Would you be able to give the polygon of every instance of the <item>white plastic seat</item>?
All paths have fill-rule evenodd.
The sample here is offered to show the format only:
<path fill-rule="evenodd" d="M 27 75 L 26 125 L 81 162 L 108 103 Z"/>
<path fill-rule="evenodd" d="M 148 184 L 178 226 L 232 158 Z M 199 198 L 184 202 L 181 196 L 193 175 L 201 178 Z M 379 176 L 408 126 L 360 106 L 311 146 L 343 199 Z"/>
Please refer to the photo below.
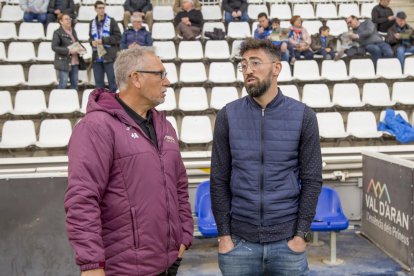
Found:
<path fill-rule="evenodd" d="M 203 20 L 206 21 L 213 21 L 222 20 L 222 14 L 220 5 L 202 5 L 201 7 L 201 11 L 203 16 Z"/>
<path fill-rule="evenodd" d="M 174 25 L 170 22 L 155 22 L 152 27 L 152 38 L 155 40 L 170 40 L 174 39 L 176 35 Z"/>
<path fill-rule="evenodd" d="M 294 70 L 293 77 L 296 79 L 303 81 L 312 81 L 321 80 L 321 77 L 319 73 L 319 68 L 317 62 L 314 60 L 299 60 L 295 62 L 294 66 Z"/>
<path fill-rule="evenodd" d="M 213 32 L 214 28 L 218 28 L 222 30 L 224 33 L 226 30 L 224 24 L 221 22 L 205 22 L 203 25 L 203 29 L 202 34 L 204 39 L 210 39 L 205 36 L 205 32 Z"/>
<path fill-rule="evenodd" d="M 347 73 L 346 63 L 342 60 L 335 61 L 331 60 L 324 60 L 322 63 L 322 70 L 321 76 L 326 79 L 332 81 L 336 81 L 349 80 L 350 78 Z"/>
<path fill-rule="evenodd" d="M 333 104 L 330 98 L 329 89 L 327 85 L 325 84 L 305 84 L 303 88 L 302 98 L 302 102 L 312 108 L 329 108 L 333 106 Z"/>
<path fill-rule="evenodd" d="M 349 66 L 349 75 L 351 78 L 362 79 L 377 79 L 378 77 L 375 73 L 374 65 L 371 59 L 351 59 Z"/>
<path fill-rule="evenodd" d="M 321 3 L 316 5 L 316 18 L 329 19 L 334 19 L 338 17 L 337 10 L 335 4 L 331 3 Z"/>
<path fill-rule="evenodd" d="M 7 61 L 10 62 L 27 62 L 36 60 L 35 51 L 34 46 L 32 42 L 11 42 L 9 45 L 8 52 L 8 56 Z"/>
<path fill-rule="evenodd" d="M 119 5 L 114 5 L 112 6 L 106 6 L 106 13 L 116 20 L 118 22 L 123 20 L 124 9 L 123 6 Z"/>
<path fill-rule="evenodd" d="M 96 12 L 95 11 L 94 6 L 88 6 L 82 5 L 84 6 L 80 6 L 77 19 L 79 21 L 89 21 L 93 20 L 96 16 Z M 109 15 L 112 17 L 112 16 L 110 13 Z M 108 8 L 107 6 L 106 8 Z"/>
<path fill-rule="evenodd" d="M 254 19 L 256 19 L 260 13 L 264 13 L 268 15 L 269 13 L 269 12 L 266 5 L 264 4 L 249 4 L 248 7 L 247 11 L 249 18 Z"/>
<path fill-rule="evenodd" d="M 51 47 L 51 42 L 41 42 L 39 45 L 37 59 L 38 61 L 49 62 L 53 62 L 55 53 L 53 51 Z"/>
<path fill-rule="evenodd" d="M 375 2 L 370 2 L 366 3 L 362 3 L 361 6 L 361 12 L 360 14 L 361 18 L 368 18 L 370 19 L 372 15 L 372 9 L 378 4 Z"/>
<path fill-rule="evenodd" d="M 76 112 L 80 110 L 78 94 L 76 90 L 72 89 L 53 89 L 50 93 L 49 98 L 49 102 L 47 112 L 50 114 L 64 114 Z"/>
<path fill-rule="evenodd" d="M 318 123 L 319 131 L 319 135 L 324 138 L 344 138 L 350 135 L 345 131 L 344 122 L 342 116 L 339 112 L 325 112 L 323 113 L 318 113 L 316 114 Z"/>
<path fill-rule="evenodd" d="M 13 115 L 37 115 L 42 113 L 46 111 L 46 101 L 44 93 L 42 90 L 19 90 L 16 94 L 14 108 L 12 112 Z"/>
<path fill-rule="evenodd" d="M 51 64 L 45 64 L 37 65 L 35 64 L 30 66 L 29 71 L 28 77 L 28 81 L 26 84 L 30 86 L 39 86 L 56 85 L 57 81 L 56 72 L 53 65 Z"/>
<path fill-rule="evenodd" d="M 360 17 L 359 7 L 358 4 L 354 3 L 343 3 L 339 5 L 338 17 L 346 18 L 352 15 L 357 16 L 355 17 Z"/>
<path fill-rule="evenodd" d="M 89 82 L 89 78 L 88 74 L 86 70 L 80 70 L 78 76 L 78 81 L 80 85 L 83 85 L 91 83 Z M 90 73 L 93 74 L 93 72 Z"/>
<path fill-rule="evenodd" d="M 207 76 L 204 64 L 201 62 L 185 62 L 181 64 L 180 71 L 180 81 L 186 83 L 197 83 L 204 82 L 207 80 Z"/>
<path fill-rule="evenodd" d="M 243 42 L 243 40 L 234 40 L 232 44 L 231 54 L 231 58 L 241 58 L 240 55 L 240 47 Z"/>
<path fill-rule="evenodd" d="M 277 18 L 280 20 L 287 20 L 291 19 L 292 15 L 292 13 L 290 5 L 286 4 L 272 4 L 270 8 L 270 18 Z"/>
<path fill-rule="evenodd" d="M 233 63 L 229 62 L 213 62 L 210 64 L 209 71 L 209 75 L 208 80 L 214 83 L 232 83 L 236 82 L 236 77 Z"/>
<path fill-rule="evenodd" d="M 251 31 L 248 22 L 230 22 L 228 25 L 228 29 L 227 36 L 233 39 L 243 39 L 251 36 Z"/>
<path fill-rule="evenodd" d="M 283 95 L 294 99 L 298 101 L 300 101 L 300 98 L 298 89 L 296 85 L 281 85 L 277 86 L 279 87 L 283 94 Z"/>
<path fill-rule="evenodd" d="M 40 148 L 50 148 L 67 147 L 70 137 L 72 133 L 72 126 L 70 120 L 66 119 L 46 119 L 41 122 L 40 126 L 39 135 L 39 139 L 37 143 L 36 141 L 36 146 Z"/>
<path fill-rule="evenodd" d="M 238 99 L 238 92 L 236 88 L 234 87 L 213 87 L 211 93 L 211 98 L 210 107 L 216 110 L 220 110 L 222 108 L 228 103 Z"/>
<path fill-rule="evenodd" d="M 333 89 L 333 93 L 332 100 L 333 104 L 338 106 L 350 108 L 357 107 L 361 107 L 365 104 L 361 101 L 361 97 L 359 89 L 356 83 L 338 83 L 334 85 Z"/>
<path fill-rule="evenodd" d="M 395 103 L 391 101 L 390 95 L 388 87 L 386 83 L 365 83 L 363 87 L 362 100 L 365 104 L 368 104 L 372 106 L 391 106 L 395 105 Z"/>
<path fill-rule="evenodd" d="M 406 58 L 404 64 L 404 75 L 409 76 L 414 76 L 414 58 Z"/>
<path fill-rule="evenodd" d="M 45 39 L 49 41 L 51 41 L 53 38 L 54 31 L 58 29 L 60 26 L 60 24 L 56 22 L 52 22 L 47 25 L 46 35 Z M 76 25 L 80 24 L 78 22 L 75 26 L 75 30 L 76 29 Z M 79 33 L 76 34 L 79 36 Z"/>
<path fill-rule="evenodd" d="M 24 73 L 22 65 L 18 64 L 20 65 L 0 65 L 0 87 L 16 86 L 25 83 L 25 80 Z"/>
<path fill-rule="evenodd" d="M 174 19 L 174 12 L 172 6 L 163 6 L 155 5 L 153 8 L 153 20 L 156 21 L 170 21 Z"/>
<path fill-rule="evenodd" d="M 5 47 L 3 42 L 0 42 L 0 61 L 2 61 L 6 60 L 6 52 Z"/>
<path fill-rule="evenodd" d="M 167 77 L 171 84 L 174 84 L 178 82 L 178 76 L 176 67 L 174 63 L 163 63 L 165 69 L 168 74 Z"/>
<path fill-rule="evenodd" d="M 12 102 L 10 92 L 8 91 L 0 91 L 0 116 L 2 115 L 11 113 L 13 110 Z"/>
<path fill-rule="evenodd" d="M 7 148 L 11 149 L 24 148 L 32 146 L 36 143 L 36 135 L 35 128 L 34 124 L 32 120 L 9 120 L 4 123 L 2 130 L 2 134 L 0 144 L 0 148 Z"/>
<path fill-rule="evenodd" d="M 382 132 L 377 131 L 377 123 L 373 112 L 367 111 L 357 111 L 348 113 L 347 124 L 347 132 L 348 134 L 358 138 L 378 138 L 382 136 Z"/>
<path fill-rule="evenodd" d="M 176 99 L 174 89 L 169 87 L 168 87 L 166 91 L 166 95 L 164 103 L 161 104 L 156 107 L 157 110 L 164 111 L 171 111 L 177 109 Z"/>
<path fill-rule="evenodd" d="M 397 58 L 379 58 L 377 62 L 377 76 L 380 77 L 388 79 L 400 79 L 405 77 L 402 72 L 401 64 Z"/>
<path fill-rule="evenodd" d="M 14 23 L 4 22 L 5 23 L 0 23 L 0 40 L 13 40 L 17 38 L 17 34 L 16 27 Z"/>
<path fill-rule="evenodd" d="M 287 82 L 292 80 L 292 74 L 290 66 L 288 62 L 286 61 L 281 61 L 282 69 L 280 73 L 279 74 L 278 78 L 278 82 Z"/>
<path fill-rule="evenodd" d="M 392 101 L 398 103 L 408 105 L 414 105 L 414 82 L 394 82 L 392 92 Z"/>
<path fill-rule="evenodd" d="M 343 33 L 348 31 L 348 27 L 347 26 L 346 21 L 341 19 L 342 20 L 327 20 L 326 24 L 330 29 L 330 34 L 333 36 L 338 36 Z"/>
<path fill-rule="evenodd" d="M 44 29 L 44 25 L 41 23 L 34 23 L 22 22 L 19 28 L 19 34 L 18 39 L 21 40 L 41 40 L 45 39 Z"/>
<path fill-rule="evenodd" d="M 308 32 L 311 35 L 319 33 L 319 28 L 323 25 L 321 21 L 317 20 L 305 20 L 307 21 L 303 21 L 303 26 Z"/>
<path fill-rule="evenodd" d="M 82 41 L 88 41 L 89 39 L 89 23 L 77 23 L 74 28 L 77 34 L 79 40 Z"/>
<path fill-rule="evenodd" d="M 180 140 L 187 144 L 191 144 L 210 143 L 212 140 L 212 129 L 210 119 L 208 116 L 185 116 L 182 120 L 181 125 Z"/>
<path fill-rule="evenodd" d="M 106 4 L 109 5 L 123 5 L 125 1 L 123 0 L 106 0 Z"/>
<path fill-rule="evenodd" d="M 94 1 L 92 0 L 82 0 L 81 3 L 82 1 L 82 5 L 94 5 Z"/>
<path fill-rule="evenodd" d="M 179 98 L 179 103 L 178 105 L 180 110 L 185 111 L 203 111 L 208 109 L 209 108 L 206 91 L 205 88 L 201 87 L 184 87 L 180 89 Z"/>
<path fill-rule="evenodd" d="M 180 41 L 178 48 L 178 58 L 182 60 L 199 60 L 203 59 L 204 55 L 203 54 L 203 50 L 202 45 L 200 41 Z"/>
<path fill-rule="evenodd" d="M 83 92 L 82 96 L 82 100 L 81 105 L 80 112 L 84 114 L 86 113 L 88 101 L 90 95 L 93 90 L 94 89 L 85 89 Z"/>
<path fill-rule="evenodd" d="M 230 57 L 230 52 L 228 44 L 229 43 L 225 40 L 208 40 L 205 45 L 205 55 L 204 53 L 205 58 L 213 60 L 228 60 Z"/>
<path fill-rule="evenodd" d="M 153 44 L 157 56 L 162 60 L 173 60 L 177 57 L 175 45 L 173 41 L 154 41 Z"/>
<path fill-rule="evenodd" d="M 6 5 L 2 7 L 1 12 L 0 21 L 6 21 L 15 22 L 22 21 L 24 12 L 23 11 L 18 5 Z"/>
<path fill-rule="evenodd" d="M 293 15 L 298 15 L 303 19 L 313 19 L 315 18 L 315 14 L 314 9 L 312 4 L 306 3 L 308 4 L 295 4 L 293 7 Z"/>
<path fill-rule="evenodd" d="M 175 129 L 177 137 L 179 138 L 178 128 L 176 119 L 174 118 L 176 117 L 171 116 L 167 116 L 166 118 L 171 124 L 174 129 Z"/>

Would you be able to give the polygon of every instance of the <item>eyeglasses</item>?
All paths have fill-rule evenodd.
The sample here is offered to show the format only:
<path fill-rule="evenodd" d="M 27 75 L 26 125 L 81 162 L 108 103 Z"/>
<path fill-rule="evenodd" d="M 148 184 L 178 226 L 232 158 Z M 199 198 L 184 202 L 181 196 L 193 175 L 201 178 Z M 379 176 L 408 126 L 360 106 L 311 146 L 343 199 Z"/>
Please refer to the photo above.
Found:
<path fill-rule="evenodd" d="M 276 63 L 276 61 L 268 62 L 263 62 L 251 60 L 252 61 L 244 61 L 239 64 L 237 68 L 240 72 L 246 72 L 248 67 L 253 71 L 257 70 L 261 65 L 266 64 L 271 64 Z"/>
<path fill-rule="evenodd" d="M 143 73 L 156 74 L 160 75 L 161 80 L 164 80 L 166 78 L 167 74 L 167 72 L 165 71 L 151 71 L 139 70 L 134 72 Z"/>

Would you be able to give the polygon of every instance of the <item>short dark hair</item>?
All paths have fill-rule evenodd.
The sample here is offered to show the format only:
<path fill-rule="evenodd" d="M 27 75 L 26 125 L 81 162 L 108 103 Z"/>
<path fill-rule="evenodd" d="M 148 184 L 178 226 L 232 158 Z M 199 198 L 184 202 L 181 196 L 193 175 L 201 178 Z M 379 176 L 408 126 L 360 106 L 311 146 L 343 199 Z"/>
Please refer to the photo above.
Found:
<path fill-rule="evenodd" d="M 329 30 L 331 29 L 327 26 L 321 26 L 319 29 L 319 34 L 320 34 L 324 31 Z"/>
<path fill-rule="evenodd" d="M 100 5 L 104 5 L 106 4 L 102 1 L 99 0 L 94 3 L 94 8 L 97 8 L 99 4 Z"/>
<path fill-rule="evenodd" d="M 264 12 L 262 12 L 258 14 L 258 19 L 262 17 L 265 17 L 267 20 L 268 17 L 266 13 Z"/>
<path fill-rule="evenodd" d="M 272 24 L 275 23 L 279 25 L 280 25 L 280 20 L 277 18 L 273 18 L 271 21 Z"/>
<path fill-rule="evenodd" d="M 261 49 L 262 50 L 268 55 L 279 60 L 280 60 L 280 51 L 278 47 L 273 44 L 270 40 L 266 39 L 262 40 L 252 38 L 248 38 L 244 40 L 240 46 L 240 55 L 243 56 L 243 55 L 246 51 L 253 50 L 257 50 Z"/>

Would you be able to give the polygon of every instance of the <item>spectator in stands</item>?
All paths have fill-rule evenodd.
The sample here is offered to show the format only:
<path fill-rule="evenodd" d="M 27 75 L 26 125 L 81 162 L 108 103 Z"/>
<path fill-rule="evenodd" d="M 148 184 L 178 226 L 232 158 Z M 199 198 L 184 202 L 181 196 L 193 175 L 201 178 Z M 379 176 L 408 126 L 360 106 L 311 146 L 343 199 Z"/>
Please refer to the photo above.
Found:
<path fill-rule="evenodd" d="M 94 6 L 97 16 L 90 23 L 90 30 L 89 34 L 90 38 L 89 40 L 92 46 L 93 53 L 92 58 L 92 66 L 97 89 L 98 88 L 105 88 L 104 76 L 107 75 L 109 86 L 109 91 L 116 92 L 117 88 L 115 80 L 113 65 L 116 58 L 121 37 L 121 33 L 115 19 L 109 16 L 105 12 L 105 4 L 101 1 L 96 1 Z"/>
<path fill-rule="evenodd" d="M 45 24 L 47 19 L 47 9 L 49 2 L 49 0 L 19 0 L 20 8 L 24 11 L 24 15 L 23 18 L 24 22 L 32 22 L 37 20 L 37 21 L 42 23 Z"/>
<path fill-rule="evenodd" d="M 71 25 L 71 17 L 66 14 L 59 14 L 58 18 L 61 26 L 54 32 L 52 42 L 52 49 L 55 53 L 54 66 L 58 73 L 59 79 L 58 89 L 65 89 L 70 78 L 70 89 L 78 89 L 78 75 L 80 58 L 80 54 L 85 52 L 85 49 L 79 44 L 76 32 Z"/>
<path fill-rule="evenodd" d="M 236 21 L 236 22 L 241 21 L 247 22 L 249 21 L 249 17 L 247 13 L 247 11 L 248 5 L 247 0 L 222 0 L 222 8 L 224 9 L 225 13 L 225 23 L 228 24 L 229 22 Z"/>
<path fill-rule="evenodd" d="M 258 14 L 258 24 L 256 29 L 254 33 L 254 38 L 257 39 L 267 39 L 270 34 L 272 31 L 272 26 L 270 21 L 266 13 L 263 12 Z"/>
<path fill-rule="evenodd" d="M 179 12 L 175 17 L 174 22 L 177 28 L 179 35 L 183 37 L 184 40 L 195 40 L 195 38 L 201 34 L 203 23 L 203 17 L 201 11 L 194 9 L 193 4 L 193 0 L 182 0 L 182 5 L 183 11 Z"/>
<path fill-rule="evenodd" d="M 151 0 L 126 0 L 123 6 L 124 6 L 124 11 L 125 9 L 123 20 L 125 30 L 126 29 L 127 29 L 132 15 L 135 14 L 139 15 L 144 18 L 150 30 L 152 29 L 153 22 L 153 18 L 152 11 L 153 7 L 151 3 Z"/>
<path fill-rule="evenodd" d="M 301 17 L 296 15 L 292 17 L 290 21 L 291 25 L 290 31 L 288 35 L 289 48 L 291 59 L 292 65 L 295 61 L 295 60 L 303 58 L 307 60 L 313 59 L 313 53 L 310 48 L 311 38 L 307 30 L 302 25 L 303 21 Z"/>
<path fill-rule="evenodd" d="M 86 116 L 75 126 L 68 148 L 69 165 L 68 186 L 65 196 L 66 226 L 69 240 L 76 253 L 76 261 L 82 272 L 81 276 L 98 275 L 114 276 L 125 275 L 169 275 L 176 275 L 185 250 L 191 245 L 193 232 L 193 222 L 189 200 L 188 181 L 185 168 L 180 155 L 179 143 L 174 129 L 167 119 L 164 112 L 159 112 L 153 108 L 164 102 L 166 89 L 170 85 L 164 66 L 152 49 L 141 47 L 121 51 L 115 63 L 117 83 L 120 88 L 119 94 L 114 94 L 105 89 L 96 89 L 90 96 Z"/>
<path fill-rule="evenodd" d="M 376 27 L 378 31 L 383 33 L 387 33 L 388 29 L 394 24 L 395 20 L 394 14 L 392 10 L 389 6 L 390 0 L 380 0 L 378 5 L 375 6 L 371 12 L 372 22 L 376 24 Z"/>
<path fill-rule="evenodd" d="M 263 275 L 263 270 L 269 275 L 308 275 L 308 267 L 306 255 L 306 242 L 310 241 L 310 226 L 314 217 L 322 182 L 322 163 L 317 120 L 314 112 L 302 103 L 283 95 L 283 91 L 278 87 L 277 78 L 282 69 L 279 60 L 279 50 L 268 40 L 258 40 L 249 38 L 239 47 L 242 58 L 240 66 L 248 96 L 228 104 L 220 110 L 216 116 L 211 162 L 211 202 L 219 237 L 218 254 L 219 267 L 223 275 Z M 267 251 L 266 258 L 262 256 Z"/>
<path fill-rule="evenodd" d="M 288 62 L 289 60 L 288 42 L 288 38 L 287 36 L 289 31 L 288 29 L 284 29 L 280 27 L 280 20 L 277 18 L 273 18 L 271 21 L 272 30 L 268 38 L 277 48 L 279 48 L 281 56 L 281 60 L 284 61 Z"/>
<path fill-rule="evenodd" d="M 398 12 L 396 15 L 396 20 L 394 25 L 389 28 L 386 39 L 386 43 L 387 42 L 392 46 L 396 56 L 400 62 L 403 68 L 404 65 L 405 53 L 414 53 L 414 32 L 413 28 L 406 23 L 406 16 L 405 12 Z"/>
<path fill-rule="evenodd" d="M 56 22 L 60 14 L 69 14 L 72 19 L 72 26 L 76 25 L 76 20 L 77 14 L 75 9 L 75 5 L 73 0 L 50 0 L 47 11 L 47 24 L 48 24 L 52 22 Z"/>
<path fill-rule="evenodd" d="M 349 37 L 354 41 L 359 42 L 359 47 L 352 47 L 346 51 L 347 56 L 351 57 L 359 53 L 362 48 L 362 52 L 366 52 L 370 53 L 370 54 L 375 66 L 378 59 L 381 58 L 389 58 L 393 57 L 393 52 L 389 44 L 383 41 L 381 37 L 378 33 L 374 24 L 370 19 L 366 19 L 362 24 L 357 17 L 351 14 L 346 20 L 347 25 L 352 28 L 353 32 Z"/>
<path fill-rule="evenodd" d="M 335 38 L 334 37 L 330 35 L 330 28 L 327 26 L 321 26 L 319 29 L 319 34 L 312 35 L 311 38 L 311 49 L 317 54 L 323 55 L 323 59 L 335 59 L 335 55 L 337 54 L 334 47 Z"/>
<path fill-rule="evenodd" d="M 133 15 L 131 18 L 132 27 L 129 28 L 123 33 L 121 41 L 121 49 L 133 48 L 143 46 L 152 46 L 153 43 L 151 35 L 142 24 L 142 17 L 138 15 Z"/>
<path fill-rule="evenodd" d="M 175 14 L 177 14 L 182 11 L 185 11 L 182 8 L 182 0 L 175 0 L 174 3 L 173 9 Z M 193 0 L 194 9 L 199 10 L 201 10 L 201 5 L 199 1 L 200 0 Z"/>

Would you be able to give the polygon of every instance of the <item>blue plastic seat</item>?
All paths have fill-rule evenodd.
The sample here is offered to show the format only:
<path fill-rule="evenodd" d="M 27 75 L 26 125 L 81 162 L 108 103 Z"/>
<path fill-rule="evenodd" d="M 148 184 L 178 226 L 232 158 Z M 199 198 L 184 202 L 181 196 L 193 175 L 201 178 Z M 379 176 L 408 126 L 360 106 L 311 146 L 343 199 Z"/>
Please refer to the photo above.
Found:
<path fill-rule="evenodd" d="M 201 198 L 199 204 L 198 226 L 200 232 L 203 236 L 208 237 L 215 237 L 218 235 L 217 226 L 215 222 L 213 214 L 211 208 L 211 204 L 210 193 L 208 190 L 208 193 L 204 194 Z"/>
<path fill-rule="evenodd" d="M 199 205 L 202 195 L 203 197 L 206 193 L 210 194 L 210 181 L 208 180 L 203 182 L 202 182 L 197 186 L 195 204 L 195 215 L 198 216 L 199 210 Z"/>

